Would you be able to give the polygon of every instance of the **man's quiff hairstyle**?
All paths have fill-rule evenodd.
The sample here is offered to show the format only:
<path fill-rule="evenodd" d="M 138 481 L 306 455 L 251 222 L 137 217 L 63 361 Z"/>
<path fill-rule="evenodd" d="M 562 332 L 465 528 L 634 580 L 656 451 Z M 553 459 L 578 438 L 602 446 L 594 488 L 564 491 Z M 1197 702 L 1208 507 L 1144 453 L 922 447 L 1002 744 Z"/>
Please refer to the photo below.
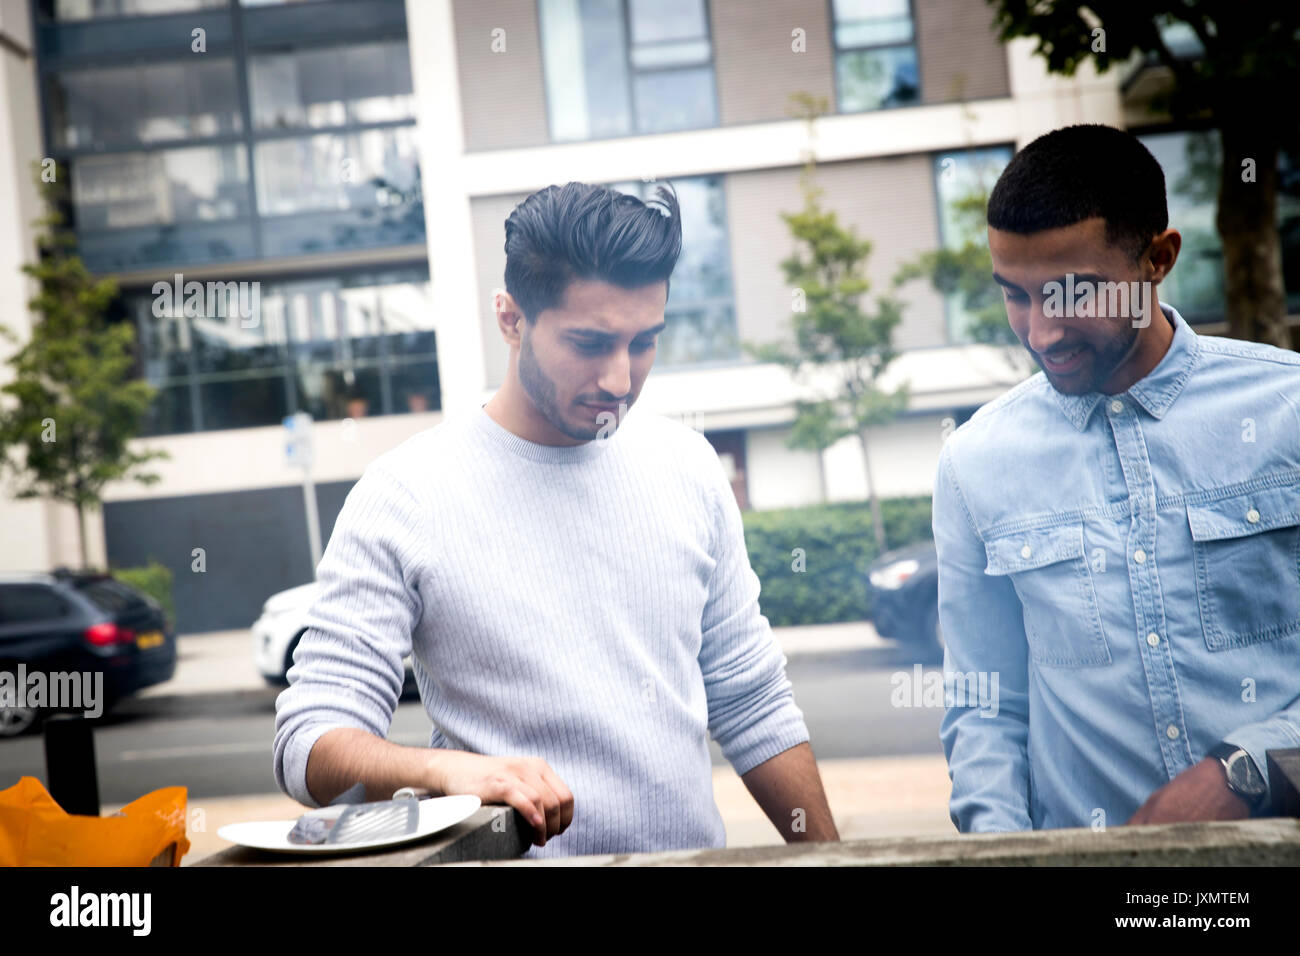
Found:
<path fill-rule="evenodd" d="M 541 311 L 559 306 L 571 280 L 595 278 L 630 290 L 661 281 L 668 283 L 682 248 L 682 234 L 679 205 L 674 191 L 661 185 L 649 203 L 604 186 L 570 182 L 562 186 L 552 185 L 531 195 L 514 208 L 505 223 L 505 288 L 531 323 Z"/>
<path fill-rule="evenodd" d="M 1163 171 L 1151 152 L 1131 133 L 1100 124 L 1083 124 L 1057 129 L 1035 139 L 1014 156 L 994 186 L 988 204 L 987 222 L 994 229 L 1023 235 L 1073 225 L 1088 218 L 1101 217 L 1106 221 L 1106 242 L 1122 247 L 1133 260 L 1139 259 L 1153 237 L 1168 228 L 1168 212 Z"/>

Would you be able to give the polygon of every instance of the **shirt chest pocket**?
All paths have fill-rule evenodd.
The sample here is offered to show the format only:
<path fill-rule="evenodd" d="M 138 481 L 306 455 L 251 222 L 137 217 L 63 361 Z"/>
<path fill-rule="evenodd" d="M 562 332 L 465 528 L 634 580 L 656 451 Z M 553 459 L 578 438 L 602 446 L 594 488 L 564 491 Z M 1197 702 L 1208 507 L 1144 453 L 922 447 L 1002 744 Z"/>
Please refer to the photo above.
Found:
<path fill-rule="evenodd" d="M 1186 508 L 1191 532 L 1198 604 L 1207 649 L 1214 651 L 1300 634 L 1300 485 L 1262 490 Z"/>
<path fill-rule="evenodd" d="M 1072 668 L 1108 665 L 1112 659 L 1104 634 L 1091 570 L 1086 559 L 1082 524 L 1073 524 L 1020 532 L 986 540 L 987 575 L 1008 575 L 1020 599 L 1030 656 L 1034 662 L 1045 667 Z"/>

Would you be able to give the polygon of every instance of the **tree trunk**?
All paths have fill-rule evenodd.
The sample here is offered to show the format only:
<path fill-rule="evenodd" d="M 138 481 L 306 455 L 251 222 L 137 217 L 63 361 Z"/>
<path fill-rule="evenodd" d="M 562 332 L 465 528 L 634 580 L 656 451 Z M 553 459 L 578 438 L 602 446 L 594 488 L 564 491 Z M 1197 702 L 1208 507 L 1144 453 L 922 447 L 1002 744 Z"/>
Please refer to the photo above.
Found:
<path fill-rule="evenodd" d="M 84 571 L 89 570 L 84 517 L 84 504 L 78 499 L 75 504 L 77 513 L 79 544 L 81 563 L 81 569 Z"/>
<path fill-rule="evenodd" d="M 876 493 L 868 445 L 867 433 L 865 429 L 858 432 L 858 437 L 861 448 L 873 526 L 874 537 L 880 554 L 885 553 L 888 549 L 880 503 Z"/>
<path fill-rule="evenodd" d="M 1216 224 L 1224 249 L 1225 294 L 1229 336 L 1291 349 L 1291 337 L 1285 321 L 1286 306 L 1277 218 L 1277 190 L 1278 140 L 1269 121 L 1245 123 L 1229 121 L 1222 124 L 1221 137 L 1223 157 Z M 1253 161 L 1255 181 L 1243 181 L 1245 160 Z"/>

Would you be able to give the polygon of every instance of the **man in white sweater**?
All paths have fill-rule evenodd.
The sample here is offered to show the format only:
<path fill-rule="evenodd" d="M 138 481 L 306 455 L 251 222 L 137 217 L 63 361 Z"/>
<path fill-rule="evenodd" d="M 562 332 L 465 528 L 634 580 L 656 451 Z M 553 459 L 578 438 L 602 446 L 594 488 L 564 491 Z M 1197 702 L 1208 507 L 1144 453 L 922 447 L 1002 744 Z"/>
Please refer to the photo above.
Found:
<path fill-rule="evenodd" d="M 281 789 L 309 807 L 326 804 L 360 781 L 373 801 L 407 785 L 514 806 L 535 829 L 530 857 L 724 847 L 726 831 L 712 796 L 710 733 L 786 841 L 838 839 L 782 656 L 758 603 L 759 583 L 748 562 L 740 513 L 717 456 L 703 436 L 680 424 L 639 411 L 626 417 L 651 368 L 682 236 L 676 196 L 664 188 L 650 205 L 600 186 L 571 183 L 539 191 L 520 204 L 506 221 L 506 291 L 497 295 L 495 315 L 511 354 L 505 382 L 485 408 L 420 433 L 375 460 L 349 494 L 317 572 L 321 588 L 278 703 L 273 767 Z M 400 695 L 408 653 L 434 730 L 428 747 L 405 747 L 384 740 Z"/>

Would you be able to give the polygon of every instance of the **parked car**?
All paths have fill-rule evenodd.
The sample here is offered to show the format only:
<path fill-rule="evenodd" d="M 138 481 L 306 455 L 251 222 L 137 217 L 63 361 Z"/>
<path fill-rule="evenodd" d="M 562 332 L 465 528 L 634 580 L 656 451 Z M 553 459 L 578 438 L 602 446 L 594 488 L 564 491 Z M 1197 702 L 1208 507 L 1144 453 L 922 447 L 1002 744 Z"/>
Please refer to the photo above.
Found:
<path fill-rule="evenodd" d="M 944 647 L 938 612 L 937 579 L 937 555 L 933 541 L 926 541 L 885 553 L 869 567 L 867 576 L 871 619 L 878 634 L 916 648 L 922 658 L 933 661 L 941 661 Z"/>
<path fill-rule="evenodd" d="M 307 614 L 320 592 L 319 583 L 310 583 L 272 594 L 263 605 L 261 616 L 252 625 L 253 656 L 256 667 L 267 683 L 277 687 L 288 685 L 287 673 L 293 662 L 293 652 L 307 628 Z M 404 696 L 416 693 L 410 658 L 405 659 L 406 666 Z"/>
<path fill-rule="evenodd" d="M 93 701 L 106 712 L 115 702 L 141 689 L 173 678 L 177 664 L 176 643 L 173 626 L 157 602 L 107 574 L 74 572 L 61 569 L 51 573 L 9 573 L 0 575 L 0 673 L 10 674 L 8 682 L 15 687 L 21 674 L 70 672 L 102 674 L 102 701 Z M 79 708 L 64 706 L 31 706 L 27 692 L 0 705 L 0 736 L 16 736 L 37 727 L 49 712 Z M 94 692 L 93 676 L 85 696 Z M 46 677 L 51 692 L 55 683 Z"/>

